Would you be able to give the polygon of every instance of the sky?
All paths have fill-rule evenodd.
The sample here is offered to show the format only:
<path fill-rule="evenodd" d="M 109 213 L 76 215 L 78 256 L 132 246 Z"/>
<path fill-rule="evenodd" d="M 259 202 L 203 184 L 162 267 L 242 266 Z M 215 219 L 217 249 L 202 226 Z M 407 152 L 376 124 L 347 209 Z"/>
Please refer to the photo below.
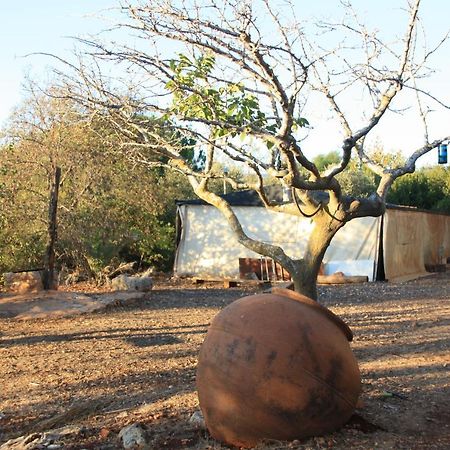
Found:
<path fill-rule="evenodd" d="M 23 89 L 24 77 L 28 74 L 33 77 L 44 79 L 49 72 L 52 62 L 50 58 L 43 56 L 29 55 L 38 52 L 43 52 L 67 57 L 75 46 L 74 41 L 71 37 L 95 33 L 105 28 L 105 22 L 100 18 L 107 14 L 107 9 L 115 4 L 114 0 L 16 0 L 12 1 L 0 0 L 0 123 L 4 122 L 10 114 L 13 107 L 19 104 L 24 94 Z"/>
<path fill-rule="evenodd" d="M 116 0 L 18 0 L 12 1 L 0 0 L 0 15 L 1 19 L 0 36 L 0 126 L 4 124 L 14 107 L 20 104 L 25 95 L 23 89 L 24 77 L 28 74 L 33 79 L 45 79 L 49 73 L 52 62 L 50 58 L 42 56 L 25 56 L 35 52 L 51 53 L 63 57 L 68 57 L 76 45 L 71 36 L 81 36 L 99 32 L 110 24 L 103 19 L 108 15 L 107 9 L 117 4 Z M 373 139 L 381 142 L 385 149 L 390 150 L 418 148 L 422 143 L 421 126 L 406 113 L 382 124 Z M 362 9 L 370 23 L 391 34 L 402 33 L 405 28 L 398 23 L 398 8 L 393 6 L 402 4 L 401 0 L 379 0 L 375 3 L 364 0 L 354 0 L 353 4 L 358 10 Z M 422 17 L 429 41 L 436 40 L 450 29 L 450 2 L 446 0 L 422 0 Z M 441 49 L 439 57 L 433 59 L 433 65 L 437 72 L 429 87 L 438 95 L 442 95 L 450 105 L 450 42 Z M 340 142 L 337 130 L 329 126 L 325 120 L 321 122 L 319 117 L 310 137 L 310 152 L 324 152 L 336 149 L 336 142 Z M 301 0 L 296 0 L 296 4 L 308 10 L 308 14 L 326 15 L 332 20 L 336 10 L 337 0 L 322 0 L 314 2 Z M 450 134 L 450 109 L 433 115 L 430 128 L 432 138 Z M 423 158 L 422 165 L 435 164 L 437 157 L 434 153 Z"/>

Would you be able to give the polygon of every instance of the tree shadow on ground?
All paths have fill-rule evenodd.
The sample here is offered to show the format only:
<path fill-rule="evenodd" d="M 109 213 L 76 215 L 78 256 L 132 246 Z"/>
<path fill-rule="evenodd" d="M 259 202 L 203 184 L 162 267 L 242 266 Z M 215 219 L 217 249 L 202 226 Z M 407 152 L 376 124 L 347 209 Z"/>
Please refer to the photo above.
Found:
<path fill-rule="evenodd" d="M 79 332 L 56 334 L 47 334 L 9 338 L 4 338 L 0 340 L 0 347 L 19 346 L 26 346 L 36 344 L 83 341 L 96 340 L 94 341 L 102 340 L 106 341 L 112 339 L 122 339 L 131 344 L 139 347 L 146 346 L 156 346 L 182 342 L 179 336 L 197 334 L 205 334 L 208 324 L 198 324 L 200 325 L 184 326 L 142 327 L 143 328 L 118 328 Z M 129 333 L 133 333 L 132 337 Z"/>

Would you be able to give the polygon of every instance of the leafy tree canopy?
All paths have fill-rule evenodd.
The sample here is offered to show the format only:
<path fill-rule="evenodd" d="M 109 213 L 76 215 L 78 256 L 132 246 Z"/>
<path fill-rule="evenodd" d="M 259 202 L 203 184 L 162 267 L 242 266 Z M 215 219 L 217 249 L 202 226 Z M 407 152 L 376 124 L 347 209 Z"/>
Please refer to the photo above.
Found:
<path fill-rule="evenodd" d="M 419 170 L 412 174 L 409 174 L 397 180 L 392 187 L 388 197 L 389 202 L 396 204 L 408 206 L 413 206 L 422 209 L 431 210 L 450 214 L 450 170 L 446 167 L 438 166 L 440 167 L 424 168 Z"/>
<path fill-rule="evenodd" d="M 165 270 L 170 269 L 175 246 L 175 199 L 192 197 L 192 191 L 185 178 L 161 168 L 150 169 L 144 166 L 130 166 L 122 156 L 113 150 L 114 134 L 110 126 L 98 118 L 91 118 L 78 109 L 76 104 L 39 94 L 31 87 L 30 97 L 15 113 L 9 126 L 4 132 L 5 140 L 11 142 L 1 147 L 0 194 L 0 271 L 27 269 L 42 266 L 46 239 L 49 188 L 54 167 L 62 167 L 62 180 L 59 194 L 57 259 L 59 267 L 64 266 L 92 275 L 115 259 L 125 261 L 138 261 L 144 266 L 152 265 Z"/>

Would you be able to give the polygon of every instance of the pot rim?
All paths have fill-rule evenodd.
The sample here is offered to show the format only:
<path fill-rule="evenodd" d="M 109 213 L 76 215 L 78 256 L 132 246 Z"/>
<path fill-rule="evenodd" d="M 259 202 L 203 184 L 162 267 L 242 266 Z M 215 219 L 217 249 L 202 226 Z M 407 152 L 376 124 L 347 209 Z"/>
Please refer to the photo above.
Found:
<path fill-rule="evenodd" d="M 338 316 L 330 310 L 316 301 L 303 295 L 289 289 L 275 287 L 271 289 L 271 293 L 275 295 L 279 295 L 290 299 L 296 301 L 300 302 L 307 306 L 317 310 L 327 316 L 331 321 L 337 325 L 339 329 L 343 332 L 348 341 L 353 341 L 353 333 L 349 326 Z"/>

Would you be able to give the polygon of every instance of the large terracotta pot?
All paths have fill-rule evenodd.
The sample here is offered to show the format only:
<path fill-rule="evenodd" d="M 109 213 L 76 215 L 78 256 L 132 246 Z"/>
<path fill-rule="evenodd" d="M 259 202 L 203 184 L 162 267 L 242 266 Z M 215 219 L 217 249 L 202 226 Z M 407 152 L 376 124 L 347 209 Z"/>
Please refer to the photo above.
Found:
<path fill-rule="evenodd" d="M 352 333 L 345 323 L 330 311 L 310 299 L 285 289 L 274 289 L 271 294 L 262 294 L 245 297 L 232 303 L 218 314 L 212 322 L 200 352 L 197 373 L 197 386 L 200 405 L 209 431 L 214 438 L 235 446 L 252 447 L 262 439 L 290 440 L 328 433 L 341 427 L 351 416 L 355 408 L 361 387 L 358 365 L 349 345 Z"/>

